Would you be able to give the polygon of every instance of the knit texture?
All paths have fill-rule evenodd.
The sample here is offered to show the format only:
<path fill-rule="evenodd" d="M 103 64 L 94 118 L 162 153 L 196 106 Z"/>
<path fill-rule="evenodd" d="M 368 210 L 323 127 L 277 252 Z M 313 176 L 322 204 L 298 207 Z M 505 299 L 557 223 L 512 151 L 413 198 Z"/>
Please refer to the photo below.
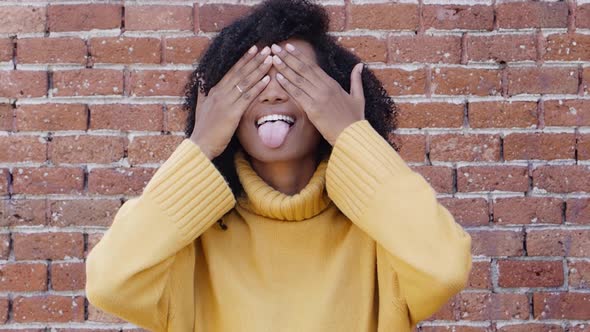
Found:
<path fill-rule="evenodd" d="M 365 119 L 352 124 L 341 133 L 329 158 L 320 162 L 310 181 L 297 195 L 286 195 L 274 189 L 258 176 L 243 153 L 236 154 L 234 162 L 245 192 L 236 199 L 221 175 L 193 141 L 184 140 L 151 179 L 141 196 L 128 200 L 119 210 L 112 225 L 88 256 L 86 294 L 93 305 L 151 331 L 390 331 L 409 332 L 420 321 L 430 317 L 465 286 L 471 269 L 471 238 L 437 200 L 435 191 L 421 175 L 413 171 Z M 228 227 L 225 231 L 213 225 L 221 218 Z"/>

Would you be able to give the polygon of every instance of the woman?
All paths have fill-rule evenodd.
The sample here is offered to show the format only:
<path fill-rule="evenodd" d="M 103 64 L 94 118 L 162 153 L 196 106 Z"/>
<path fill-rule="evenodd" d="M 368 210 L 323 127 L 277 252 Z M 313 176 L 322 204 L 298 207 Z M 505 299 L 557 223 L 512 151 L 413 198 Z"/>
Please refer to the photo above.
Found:
<path fill-rule="evenodd" d="M 186 108 L 190 111 L 187 136 L 151 179 L 141 196 L 126 201 L 115 216 L 113 224 L 87 257 L 87 297 L 92 304 L 139 326 L 154 331 L 408 331 L 433 314 L 465 286 L 471 267 L 471 238 L 436 199 L 436 193 L 420 173 L 413 172 L 386 140 L 395 107 L 374 75 L 327 34 L 328 19 L 323 8 L 303 0 L 269 0 L 257 6 L 252 13 L 228 26 L 214 39 L 187 86 Z"/>

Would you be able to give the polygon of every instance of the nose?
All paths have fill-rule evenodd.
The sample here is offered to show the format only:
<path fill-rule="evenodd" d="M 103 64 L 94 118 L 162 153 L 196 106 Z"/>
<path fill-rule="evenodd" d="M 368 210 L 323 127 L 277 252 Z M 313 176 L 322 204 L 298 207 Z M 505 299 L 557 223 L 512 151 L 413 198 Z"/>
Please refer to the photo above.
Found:
<path fill-rule="evenodd" d="M 271 67 L 267 73 L 270 77 L 270 81 L 259 95 L 258 98 L 258 102 L 263 103 L 269 103 L 273 104 L 278 103 L 282 103 L 288 100 L 289 96 L 287 92 L 281 85 L 277 80 L 275 76 L 278 72 L 275 67 Z"/>

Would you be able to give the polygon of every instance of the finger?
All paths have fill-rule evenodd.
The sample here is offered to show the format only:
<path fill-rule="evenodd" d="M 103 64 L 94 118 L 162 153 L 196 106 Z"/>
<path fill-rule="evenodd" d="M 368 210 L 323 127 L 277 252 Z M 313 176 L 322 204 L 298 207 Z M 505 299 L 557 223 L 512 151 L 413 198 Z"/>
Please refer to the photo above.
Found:
<path fill-rule="evenodd" d="M 312 103 L 312 98 L 304 91 L 295 85 L 280 73 L 276 73 L 276 78 L 279 83 L 303 108 L 304 110 L 309 109 Z"/>
<path fill-rule="evenodd" d="M 241 95 L 239 99 L 236 103 L 240 105 L 239 109 L 245 111 L 250 103 L 261 93 L 270 81 L 270 75 L 266 75 L 255 84 L 247 91 Z"/>
<path fill-rule="evenodd" d="M 309 80 L 315 82 L 325 82 L 331 78 L 331 77 L 320 68 L 315 61 L 293 46 L 292 44 L 288 43 L 285 48 L 280 48 L 277 44 L 273 49 L 273 53 L 279 56 L 289 67 L 293 68 L 296 72 L 305 77 Z"/>
<path fill-rule="evenodd" d="M 230 100 L 234 102 L 239 99 L 242 95 L 247 94 L 250 89 L 261 80 L 264 75 L 268 72 L 272 65 L 272 58 L 269 54 L 261 65 L 260 65 L 254 70 L 240 80 L 236 85 L 229 96 Z"/>
<path fill-rule="evenodd" d="M 263 63 L 266 58 L 271 52 L 269 47 L 265 47 L 253 57 L 241 65 L 236 67 L 232 73 L 228 76 L 228 80 L 226 88 L 232 88 L 246 76 L 259 67 Z"/>
<path fill-rule="evenodd" d="M 272 57 L 274 65 L 280 73 L 299 88 L 303 90 L 308 95 L 312 96 L 314 92 L 318 90 L 318 89 L 314 84 L 304 77 L 300 75 L 293 70 L 289 67 L 283 62 L 281 60 L 278 56 L 275 55 Z"/>
<path fill-rule="evenodd" d="M 351 73 L 351 82 L 350 93 L 354 98 L 363 99 L 364 101 L 364 94 L 362 82 L 362 72 L 364 64 L 361 62 L 354 67 Z"/>
<path fill-rule="evenodd" d="M 237 70 L 237 69 L 242 67 L 251 60 L 251 59 L 256 57 L 258 49 L 256 45 L 253 45 L 249 50 L 245 52 L 242 56 L 228 71 L 222 78 L 218 84 L 219 85 L 223 84 L 227 84 L 227 81 L 234 75 Z"/>

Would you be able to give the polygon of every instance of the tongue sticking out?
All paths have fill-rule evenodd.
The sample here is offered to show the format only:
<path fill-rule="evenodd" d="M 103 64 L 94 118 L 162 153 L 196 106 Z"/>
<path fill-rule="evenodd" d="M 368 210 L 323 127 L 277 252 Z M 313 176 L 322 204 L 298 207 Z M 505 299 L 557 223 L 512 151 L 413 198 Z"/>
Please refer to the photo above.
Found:
<path fill-rule="evenodd" d="M 274 148 L 278 147 L 283 144 L 283 143 L 290 128 L 289 124 L 280 120 L 271 122 L 267 122 L 263 124 L 258 127 L 258 133 L 263 143 L 270 148 Z"/>

